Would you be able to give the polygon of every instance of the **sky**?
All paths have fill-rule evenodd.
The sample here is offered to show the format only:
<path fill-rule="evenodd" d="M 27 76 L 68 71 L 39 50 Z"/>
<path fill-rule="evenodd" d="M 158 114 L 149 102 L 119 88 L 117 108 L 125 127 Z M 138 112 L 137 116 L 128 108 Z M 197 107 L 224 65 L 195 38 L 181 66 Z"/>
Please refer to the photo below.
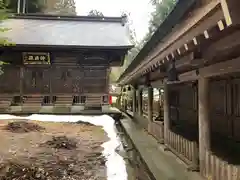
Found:
<path fill-rule="evenodd" d="M 151 0 L 75 0 L 76 2 L 76 6 L 78 15 L 86 15 L 92 10 L 97 10 L 103 13 L 104 16 L 121 16 L 122 12 L 129 12 L 130 14 L 130 19 L 132 23 L 131 28 L 134 28 L 136 32 L 136 37 L 139 42 L 147 32 L 148 30 L 148 22 L 150 18 L 151 12 L 153 11 L 153 7 L 152 6 L 149 2 Z"/>

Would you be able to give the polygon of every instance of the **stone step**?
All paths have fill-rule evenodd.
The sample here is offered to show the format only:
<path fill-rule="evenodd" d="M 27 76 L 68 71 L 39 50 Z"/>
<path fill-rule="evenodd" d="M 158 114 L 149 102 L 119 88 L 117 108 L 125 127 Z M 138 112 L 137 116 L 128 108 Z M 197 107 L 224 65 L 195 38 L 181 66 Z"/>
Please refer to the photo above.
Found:
<path fill-rule="evenodd" d="M 36 98 L 37 97 L 31 98 L 33 97 L 30 98 L 26 98 L 24 101 L 24 103 L 42 103 L 43 99 L 42 97 Z"/>

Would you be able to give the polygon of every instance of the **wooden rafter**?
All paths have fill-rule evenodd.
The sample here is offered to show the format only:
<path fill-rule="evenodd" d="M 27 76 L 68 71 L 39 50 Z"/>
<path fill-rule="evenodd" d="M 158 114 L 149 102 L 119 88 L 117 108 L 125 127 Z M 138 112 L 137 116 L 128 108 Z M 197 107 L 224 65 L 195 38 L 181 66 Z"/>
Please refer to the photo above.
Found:
<path fill-rule="evenodd" d="M 240 11 L 239 13 L 240 1 L 238 0 L 220 0 L 226 22 L 227 26 L 233 25 L 240 24 L 240 17 L 239 19 Z"/>
<path fill-rule="evenodd" d="M 188 22 L 190 24 L 186 24 L 176 32 L 169 35 L 165 40 L 166 43 L 159 45 L 162 47 L 157 47 L 155 51 L 141 64 L 133 70 L 134 71 L 124 78 L 124 82 L 129 82 L 133 78 L 139 77 L 139 73 L 143 74 L 149 71 L 150 67 L 153 67 L 158 64 L 160 60 L 163 61 L 168 61 L 172 58 L 180 57 L 188 51 L 190 51 L 197 46 L 202 39 L 209 39 L 204 34 L 204 32 L 213 27 L 215 27 L 218 22 L 224 18 L 219 2 L 213 1 L 212 3 L 208 4 L 207 8 L 205 8 L 203 12 L 201 11 L 202 14 L 197 14 L 196 17 L 192 17 L 192 21 L 188 20 L 184 23 Z M 195 40 L 195 45 L 194 43 Z"/>

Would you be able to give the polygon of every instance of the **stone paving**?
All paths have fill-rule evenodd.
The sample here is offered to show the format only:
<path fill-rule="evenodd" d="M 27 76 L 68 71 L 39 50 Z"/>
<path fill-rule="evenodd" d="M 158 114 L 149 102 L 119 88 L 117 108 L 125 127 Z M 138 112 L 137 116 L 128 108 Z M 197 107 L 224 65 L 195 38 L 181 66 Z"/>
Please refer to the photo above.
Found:
<path fill-rule="evenodd" d="M 129 118 L 125 118 L 120 121 L 125 131 L 131 139 L 137 149 L 156 180 L 203 180 L 203 179 L 197 172 L 193 172 L 187 171 L 187 167 L 174 155 L 170 152 L 164 151 L 164 146 L 159 144 L 157 141 L 138 125 L 135 123 Z"/>
<path fill-rule="evenodd" d="M 74 106 L 68 105 L 70 106 L 64 105 L 60 106 L 12 106 L 4 110 L 1 110 L 1 114 L 44 114 L 54 114 L 65 115 L 63 114 L 70 115 L 68 114 L 75 115 L 73 114 L 80 115 L 92 115 L 111 114 L 121 114 L 121 113 L 117 108 L 111 107 L 103 107 L 102 110 L 84 110 L 84 106 Z"/>

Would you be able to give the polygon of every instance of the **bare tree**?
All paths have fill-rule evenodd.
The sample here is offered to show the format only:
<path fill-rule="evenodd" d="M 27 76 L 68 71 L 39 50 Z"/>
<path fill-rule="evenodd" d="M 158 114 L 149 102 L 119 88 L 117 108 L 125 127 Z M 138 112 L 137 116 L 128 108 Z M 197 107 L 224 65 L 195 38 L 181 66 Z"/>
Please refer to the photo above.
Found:
<path fill-rule="evenodd" d="M 103 17 L 104 16 L 103 13 L 97 10 L 91 10 L 88 15 L 88 16 L 92 16 Z"/>
<path fill-rule="evenodd" d="M 64 15 L 76 15 L 76 10 L 75 1 L 73 0 L 57 0 L 57 1 L 55 5 L 55 12 L 54 12 L 55 14 Z"/>

